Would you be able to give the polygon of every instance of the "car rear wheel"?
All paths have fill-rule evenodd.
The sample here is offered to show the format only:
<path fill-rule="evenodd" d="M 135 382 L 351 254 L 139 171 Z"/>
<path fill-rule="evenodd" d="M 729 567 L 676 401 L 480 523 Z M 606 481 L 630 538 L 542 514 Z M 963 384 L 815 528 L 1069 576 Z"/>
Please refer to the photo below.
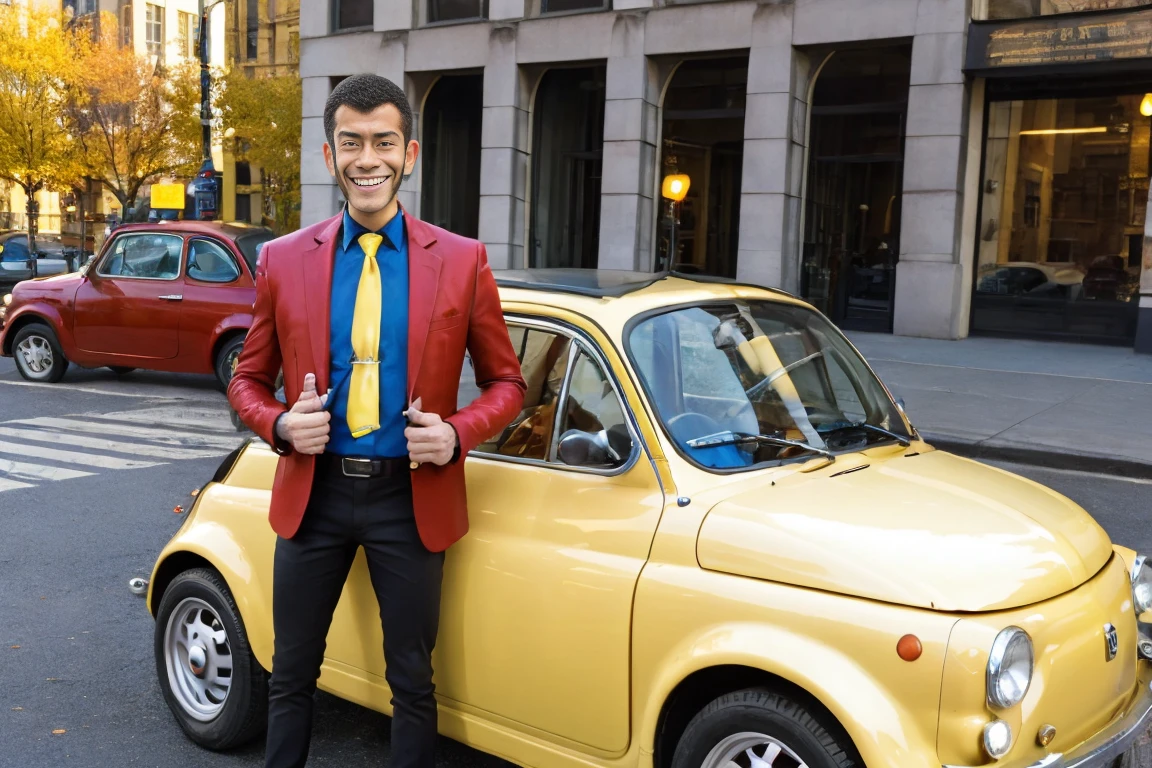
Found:
<path fill-rule="evenodd" d="M 107 366 L 109 370 L 113 372 L 118 375 L 124 375 L 132 372 L 138 369 L 134 367 L 116 366 Z"/>
<path fill-rule="evenodd" d="M 54 383 L 61 380 L 69 364 L 65 357 L 54 332 L 49 326 L 42 323 L 31 323 L 18 331 L 13 339 L 12 350 L 17 369 L 23 378 L 30 381 Z"/>
<path fill-rule="evenodd" d="M 227 387 L 232 377 L 236 361 L 243 347 L 244 336 L 237 336 L 225 342 L 218 351 L 215 366 L 217 377 L 222 386 Z"/>
<path fill-rule="evenodd" d="M 781 694 L 761 689 L 749 689 L 724 695 L 711 702 L 689 723 L 675 751 L 672 768 L 844 768 L 855 768 L 859 765 L 845 736 L 837 735 L 819 718 L 799 703 Z"/>
<path fill-rule="evenodd" d="M 243 623 L 229 589 L 216 571 L 201 568 L 187 571 L 174 578 L 164 593 L 157 614 L 154 642 L 155 658 L 160 685 L 170 709 L 187 736 L 201 746 L 214 750 L 225 750 L 245 744 L 260 734 L 266 725 L 267 697 L 267 675 L 251 652 Z"/>

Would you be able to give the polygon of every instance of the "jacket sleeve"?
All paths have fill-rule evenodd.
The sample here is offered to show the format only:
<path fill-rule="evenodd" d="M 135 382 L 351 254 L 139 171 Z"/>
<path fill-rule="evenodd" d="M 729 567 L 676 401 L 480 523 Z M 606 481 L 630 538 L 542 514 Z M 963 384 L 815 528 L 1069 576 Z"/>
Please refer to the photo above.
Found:
<path fill-rule="evenodd" d="M 467 347 L 473 362 L 477 385 L 482 392 L 476 400 L 446 420 L 457 432 L 460 445 L 460 456 L 464 456 L 483 442 L 501 431 L 520 411 L 523 405 L 526 386 L 517 356 L 511 342 L 502 310 L 497 286 L 488 262 L 486 251 L 482 244 L 478 244 L 477 268 L 475 291 L 469 323 Z"/>
<path fill-rule="evenodd" d="M 269 276 L 270 251 L 272 244 L 268 243 L 263 248 L 257 262 L 256 275 L 256 296 L 253 312 L 253 320 L 227 391 L 229 401 L 241 420 L 279 454 L 288 455 L 292 446 L 275 435 L 275 420 L 287 410 L 285 404 L 275 398 L 276 380 L 282 365 L 282 356 L 275 321 L 275 293 L 273 283 Z"/>

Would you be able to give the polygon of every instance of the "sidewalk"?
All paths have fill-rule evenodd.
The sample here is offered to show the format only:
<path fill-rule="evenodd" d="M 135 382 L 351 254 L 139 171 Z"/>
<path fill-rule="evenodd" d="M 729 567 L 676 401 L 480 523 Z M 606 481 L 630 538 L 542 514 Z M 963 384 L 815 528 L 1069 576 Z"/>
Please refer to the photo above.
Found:
<path fill-rule="evenodd" d="M 904 399 L 909 418 L 926 439 L 939 448 L 978 458 L 996 458 L 1053 467 L 1152 478 L 1152 356 L 1136 355 L 1131 349 L 1041 341 L 972 338 L 954 342 L 864 333 L 848 334 L 896 397 Z"/>

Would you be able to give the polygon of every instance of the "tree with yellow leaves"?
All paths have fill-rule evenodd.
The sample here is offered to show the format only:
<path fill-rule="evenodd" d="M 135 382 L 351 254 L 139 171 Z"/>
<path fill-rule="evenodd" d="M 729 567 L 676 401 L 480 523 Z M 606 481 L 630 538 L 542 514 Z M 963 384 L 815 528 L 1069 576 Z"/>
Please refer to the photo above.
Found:
<path fill-rule="evenodd" d="M 217 101 L 222 123 L 235 131 L 238 159 L 258 165 L 263 175 L 265 192 L 275 208 L 275 228 L 282 233 L 299 228 L 301 127 L 302 121 L 302 89 L 300 77 L 295 74 L 269 77 L 247 78 L 238 67 L 226 74 L 221 85 L 222 92 Z"/>
<path fill-rule="evenodd" d="M 196 76 L 188 67 L 166 70 L 118 44 L 115 15 L 104 12 L 100 19 L 101 36 L 78 47 L 76 72 L 70 83 L 67 116 L 74 136 L 84 155 L 86 163 L 121 203 L 125 211 L 134 204 L 140 190 L 160 177 L 193 175 L 200 161 L 198 104 L 189 96 L 198 92 L 185 81 Z"/>
<path fill-rule="evenodd" d="M 74 141 L 62 116 L 69 81 L 76 73 L 77 30 L 67 25 L 62 13 L 21 6 L 0 6 L 0 178 L 18 185 L 27 196 L 31 245 L 35 249 L 36 209 L 35 195 L 41 190 L 66 188 L 83 172 Z"/>

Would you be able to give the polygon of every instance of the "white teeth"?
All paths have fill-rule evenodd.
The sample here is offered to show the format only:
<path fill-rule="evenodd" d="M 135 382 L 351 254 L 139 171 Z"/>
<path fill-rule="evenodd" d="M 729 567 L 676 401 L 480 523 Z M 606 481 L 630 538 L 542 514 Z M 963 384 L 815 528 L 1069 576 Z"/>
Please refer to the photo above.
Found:
<path fill-rule="evenodd" d="M 384 182 L 384 176 L 372 179 L 352 179 L 357 186 L 367 187 L 365 186 L 374 186 Z"/>

